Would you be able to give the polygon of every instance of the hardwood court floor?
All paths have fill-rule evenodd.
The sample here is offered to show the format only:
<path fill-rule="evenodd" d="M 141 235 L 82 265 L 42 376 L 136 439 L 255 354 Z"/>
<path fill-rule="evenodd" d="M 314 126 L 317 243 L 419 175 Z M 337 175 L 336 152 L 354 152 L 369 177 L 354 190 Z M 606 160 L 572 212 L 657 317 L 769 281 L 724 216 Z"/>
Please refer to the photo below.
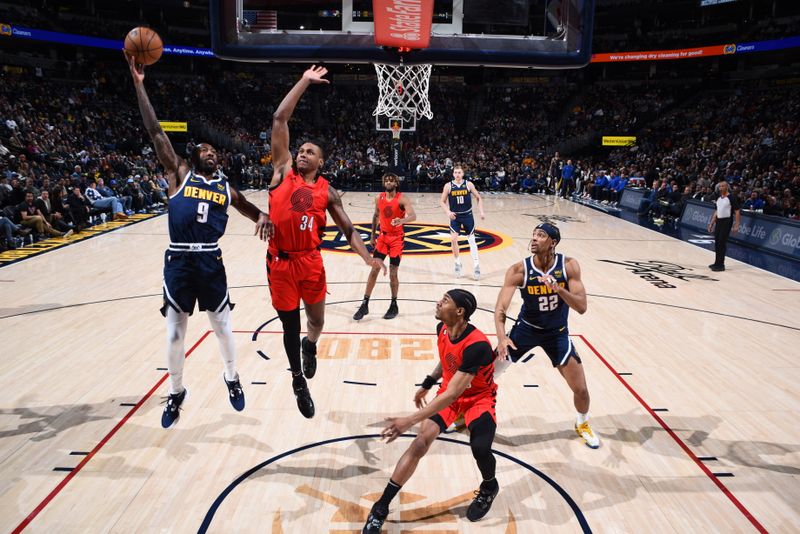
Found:
<path fill-rule="evenodd" d="M 473 525 L 462 517 L 480 478 L 463 433 L 436 442 L 394 504 L 385 532 L 620 532 L 796 532 L 800 521 L 799 347 L 800 341 L 799 284 L 729 259 L 728 271 L 710 276 L 711 252 L 574 204 L 536 196 L 487 195 L 487 218 L 476 225 L 504 240 L 481 254 L 483 278 L 453 280 L 451 255 L 406 255 L 401 266 L 400 316 L 391 322 L 381 319 L 389 297 L 388 280 L 382 279 L 374 292 L 369 315 L 359 323 L 352 321 L 369 270 L 353 255 L 325 252 L 330 295 L 317 375 L 310 383 L 318 414 L 309 422 L 297 412 L 264 273 L 264 245 L 252 238 L 252 224 L 233 211 L 223 246 L 231 291 L 240 372 L 247 397 L 247 410 L 236 414 L 227 403 L 216 342 L 203 313 L 189 320 L 185 381 L 191 392 L 177 427 L 165 432 L 159 424 L 164 382 L 164 324 L 160 314 L 162 257 L 167 241 L 165 216 L 153 219 L 0 269 L 2 345 L 0 407 L 0 516 L 5 531 L 77 533 L 92 532 L 357 532 L 410 438 L 386 445 L 375 438 L 384 417 L 412 412 L 415 386 L 434 366 L 434 302 L 456 283 L 475 292 L 481 308 L 473 323 L 493 334 L 492 309 L 507 266 L 524 258 L 532 228 L 546 216 L 561 226 L 563 240 L 557 249 L 579 260 L 589 296 L 588 313 L 571 316 L 571 335 L 585 364 L 592 401 L 591 421 L 603 444 L 598 451 L 583 447 L 572 430 L 574 415 L 569 389 L 541 352 L 500 376 L 496 449 L 501 491 L 488 517 Z M 433 225 L 446 224 L 435 195 L 413 195 L 419 216 L 414 246 L 447 250 L 446 231 Z M 348 193 L 343 200 L 354 222 L 370 222 L 374 195 Z M 248 195 L 264 206 L 265 192 Z"/>

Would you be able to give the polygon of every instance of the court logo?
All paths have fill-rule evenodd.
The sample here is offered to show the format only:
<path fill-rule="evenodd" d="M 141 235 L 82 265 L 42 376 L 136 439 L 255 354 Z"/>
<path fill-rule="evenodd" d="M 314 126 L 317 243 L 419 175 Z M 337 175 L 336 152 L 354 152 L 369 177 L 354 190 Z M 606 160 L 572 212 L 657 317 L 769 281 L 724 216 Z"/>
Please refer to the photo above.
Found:
<path fill-rule="evenodd" d="M 550 215 L 528 214 L 522 214 L 525 216 L 536 218 L 542 223 L 557 225 L 556 223 L 561 222 L 571 222 L 582 223 L 586 222 L 578 218 L 567 215 Z"/>
<path fill-rule="evenodd" d="M 451 248 L 450 231 L 448 226 L 419 223 L 404 224 L 405 235 L 403 255 L 425 255 L 452 254 Z M 346 253 L 354 253 L 343 233 L 335 226 L 326 226 L 321 246 L 325 250 Z M 476 228 L 474 234 L 479 250 L 484 251 L 497 248 L 503 248 L 509 245 L 511 241 L 510 237 Z M 360 232 L 361 236 L 365 243 L 369 243 L 371 232 L 371 223 L 354 223 L 355 229 Z M 469 251 L 467 236 L 459 235 L 459 247 L 461 251 Z"/>
<path fill-rule="evenodd" d="M 623 262 L 611 260 L 599 260 L 607 263 L 611 263 L 624 266 L 629 271 L 659 288 L 674 288 L 678 287 L 661 277 L 667 277 L 686 281 L 696 280 L 715 281 L 719 280 L 704 275 L 690 273 L 693 269 L 681 266 L 677 264 L 658 260 L 642 261 L 627 260 Z"/>
<path fill-rule="evenodd" d="M 464 507 L 473 499 L 474 495 L 472 491 L 440 501 L 434 501 L 423 495 L 400 491 L 397 507 L 401 508 L 399 517 L 402 522 L 436 528 L 435 532 L 446 534 L 457 534 L 459 530 L 459 517 L 453 509 Z M 351 529 L 355 525 L 363 525 L 369 514 L 371 505 L 381 494 L 366 494 L 355 500 L 349 500 L 340 493 L 335 494 L 322 491 L 307 484 L 303 484 L 295 488 L 295 493 L 319 502 L 311 504 L 315 508 L 326 504 L 332 508 L 328 529 L 320 529 L 320 531 L 330 533 L 355 532 Z M 282 514 L 280 510 L 273 515 L 271 534 L 284 534 L 284 514 L 288 523 L 292 517 L 291 513 Z M 504 520 L 506 532 L 516 532 L 516 518 L 509 509 Z M 367 507 L 363 503 L 370 503 Z"/>

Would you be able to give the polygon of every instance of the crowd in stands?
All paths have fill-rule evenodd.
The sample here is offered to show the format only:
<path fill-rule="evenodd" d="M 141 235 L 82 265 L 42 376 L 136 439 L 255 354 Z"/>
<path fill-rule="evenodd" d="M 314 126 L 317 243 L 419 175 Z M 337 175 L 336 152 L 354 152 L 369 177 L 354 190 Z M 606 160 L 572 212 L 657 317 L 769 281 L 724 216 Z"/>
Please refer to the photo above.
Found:
<path fill-rule="evenodd" d="M 667 213 L 679 212 L 681 199 L 703 197 L 722 180 L 727 180 L 746 208 L 797 219 L 800 182 L 797 118 L 800 114 L 800 94 L 791 83 L 751 82 L 713 90 L 678 84 L 579 84 L 556 81 L 547 84 L 469 86 L 462 83 L 433 84 L 430 95 L 435 116 L 431 121 L 419 120 L 416 132 L 403 134 L 407 189 L 439 191 L 457 162 L 466 165 L 468 175 L 483 191 L 575 194 L 615 204 L 624 186 L 642 183 L 657 190 L 658 207 L 667 199 Z M 82 229 L 92 221 L 157 210 L 166 205 L 167 184 L 142 125 L 128 72 L 122 68 L 97 70 L 87 81 L 69 82 L 5 73 L 0 89 L 0 208 L 3 212 L 0 241 L 4 247 L 15 247 L 27 232 L 44 237 Z M 292 76 L 260 77 L 248 72 L 230 72 L 220 76 L 162 75 L 149 70 L 146 85 L 158 117 L 168 120 L 188 120 L 221 149 L 221 170 L 242 188 L 264 188 L 271 175 L 269 139 L 272 113 L 293 80 Z M 375 132 L 372 108 L 377 96 L 374 84 L 337 83 L 312 88 L 295 113 L 292 132 L 303 132 L 293 143 L 312 136 L 326 141 L 326 173 L 339 188 L 370 190 L 387 167 L 391 134 Z M 637 145 L 601 153 L 591 135 L 608 132 L 637 134 Z M 575 157 L 557 155 L 555 147 L 588 136 Z M 30 191 L 39 212 L 24 207 Z"/>

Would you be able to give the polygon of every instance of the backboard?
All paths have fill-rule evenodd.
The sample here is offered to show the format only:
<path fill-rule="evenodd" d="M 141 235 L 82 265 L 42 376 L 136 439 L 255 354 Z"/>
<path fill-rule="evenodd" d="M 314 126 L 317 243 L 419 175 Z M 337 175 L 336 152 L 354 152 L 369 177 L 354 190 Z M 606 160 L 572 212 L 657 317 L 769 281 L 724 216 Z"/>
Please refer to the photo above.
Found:
<path fill-rule="evenodd" d="M 322 62 L 351 63 L 418 64 L 544 68 L 578 68 L 587 64 L 591 56 L 591 43 L 595 0 L 434 0 L 431 39 L 427 48 L 402 54 L 395 49 L 375 45 L 372 0 L 210 0 L 212 44 L 215 54 L 223 59 L 257 62 L 290 62 L 307 63 Z"/>

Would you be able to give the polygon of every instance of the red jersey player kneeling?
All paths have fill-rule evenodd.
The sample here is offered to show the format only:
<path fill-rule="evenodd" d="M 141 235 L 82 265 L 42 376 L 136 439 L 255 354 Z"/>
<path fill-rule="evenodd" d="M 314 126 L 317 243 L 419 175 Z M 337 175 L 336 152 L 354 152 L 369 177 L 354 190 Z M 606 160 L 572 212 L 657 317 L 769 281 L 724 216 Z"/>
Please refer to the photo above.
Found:
<path fill-rule="evenodd" d="M 439 362 L 432 374 L 426 377 L 413 399 L 419 411 L 409 416 L 387 418 L 387 425 L 380 434 L 390 443 L 416 423 L 422 422 L 419 433 L 400 459 L 381 497 L 372 507 L 362 534 L 379 533 L 388 515 L 390 502 L 409 479 L 433 442 L 459 415 L 463 415 L 470 432 L 470 445 L 483 479 L 479 491 L 467 510 L 467 520 L 476 521 L 486 516 L 500 488 L 495 477 L 496 461 L 492 453 L 492 445 L 496 430 L 496 417 L 495 410 L 497 386 L 494 382 L 494 354 L 486 336 L 467 321 L 478 306 L 475 297 L 468 291 L 461 289 L 451 289 L 437 304 L 435 317 L 441 321 L 437 326 Z M 443 381 L 434 399 L 428 404 L 425 399 L 428 392 L 440 377 Z"/>
<path fill-rule="evenodd" d="M 326 209 L 353 249 L 369 266 L 387 271 L 381 261 L 371 258 L 358 232 L 345 212 L 339 195 L 319 173 L 325 156 L 322 143 L 318 140 L 306 140 L 299 148 L 294 162 L 289 149 L 289 133 L 288 122 L 301 96 L 311 84 L 327 84 L 325 67 L 311 66 L 284 98 L 273 115 L 271 144 L 274 170 L 269 192 L 269 212 L 272 228 L 257 227 L 257 234 L 270 234 L 267 258 L 267 274 L 272 301 L 283 327 L 283 342 L 293 375 L 293 388 L 299 410 L 308 419 L 315 415 L 315 407 L 306 381 L 316 374 L 316 343 L 323 328 L 327 285 L 324 266 L 319 249 L 326 224 Z M 300 315 L 299 306 L 302 299 L 306 311 L 308 336 L 300 340 Z"/>

